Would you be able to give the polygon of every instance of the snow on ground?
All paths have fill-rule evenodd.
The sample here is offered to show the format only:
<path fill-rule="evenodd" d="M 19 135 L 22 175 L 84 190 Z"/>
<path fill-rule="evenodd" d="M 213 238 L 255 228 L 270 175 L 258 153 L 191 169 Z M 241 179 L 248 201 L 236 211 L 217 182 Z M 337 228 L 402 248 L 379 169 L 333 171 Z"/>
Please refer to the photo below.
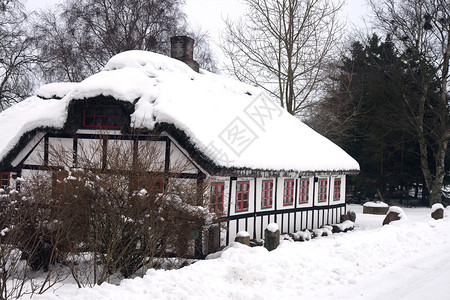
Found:
<path fill-rule="evenodd" d="M 396 221 L 386 226 L 381 226 L 384 216 L 362 214 L 362 206 L 350 205 L 349 209 L 358 213 L 354 231 L 315 239 L 308 242 L 283 242 L 276 250 L 269 252 L 262 247 L 251 248 L 238 244 L 234 244 L 223 252 L 219 258 L 201 261 L 179 270 L 151 270 L 142 278 L 124 280 L 120 286 L 105 284 L 93 288 L 77 289 L 75 285 L 67 284 L 52 293 L 36 296 L 35 299 L 197 299 L 376 299 L 444 299 L 450 295 L 450 217 L 437 221 L 430 219 L 431 208 L 403 208 L 409 219 L 402 221 Z"/>

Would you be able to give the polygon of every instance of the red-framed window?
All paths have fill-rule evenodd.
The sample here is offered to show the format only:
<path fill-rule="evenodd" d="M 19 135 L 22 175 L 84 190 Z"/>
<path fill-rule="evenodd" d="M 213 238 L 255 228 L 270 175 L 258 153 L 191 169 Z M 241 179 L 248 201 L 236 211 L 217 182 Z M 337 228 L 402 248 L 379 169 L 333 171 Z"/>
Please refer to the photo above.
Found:
<path fill-rule="evenodd" d="M 341 198 L 341 178 L 335 178 L 334 183 L 334 187 L 333 200 L 335 201 L 339 201 Z"/>
<path fill-rule="evenodd" d="M 7 172 L 1 172 L 0 175 L 0 188 L 4 189 L 8 187 L 9 185 L 9 173 Z"/>
<path fill-rule="evenodd" d="M 304 203 L 308 203 L 309 199 L 309 179 L 300 179 L 299 182 L 299 202 L 300 204 Z"/>
<path fill-rule="evenodd" d="M 327 186 L 328 182 L 326 178 L 322 179 L 319 179 L 318 182 L 318 202 L 326 202 L 327 200 Z"/>
<path fill-rule="evenodd" d="M 248 210 L 249 194 L 249 190 L 250 184 L 249 186 L 249 181 L 242 181 L 236 183 L 236 200 L 235 211 L 237 212 L 246 211 Z"/>
<path fill-rule="evenodd" d="M 87 128 L 117 129 L 121 127 L 122 117 L 122 111 L 119 105 L 85 105 L 83 108 L 83 122 L 82 127 Z"/>
<path fill-rule="evenodd" d="M 273 185 L 273 181 L 271 180 L 263 180 L 262 182 L 261 201 L 261 208 L 271 208 L 272 206 Z"/>
<path fill-rule="evenodd" d="M 140 190 L 142 189 L 146 189 L 148 193 L 149 192 L 158 193 L 163 193 L 166 187 L 163 179 L 154 179 L 142 178 L 138 178 L 135 182 L 135 188 Z"/>
<path fill-rule="evenodd" d="M 212 211 L 217 214 L 223 214 L 223 210 L 224 192 L 224 183 L 212 183 L 211 186 L 211 194 L 210 207 L 211 211 Z"/>
<path fill-rule="evenodd" d="M 283 204 L 284 206 L 291 205 L 293 204 L 294 194 L 294 179 L 285 179 L 284 182 L 284 191 Z"/>

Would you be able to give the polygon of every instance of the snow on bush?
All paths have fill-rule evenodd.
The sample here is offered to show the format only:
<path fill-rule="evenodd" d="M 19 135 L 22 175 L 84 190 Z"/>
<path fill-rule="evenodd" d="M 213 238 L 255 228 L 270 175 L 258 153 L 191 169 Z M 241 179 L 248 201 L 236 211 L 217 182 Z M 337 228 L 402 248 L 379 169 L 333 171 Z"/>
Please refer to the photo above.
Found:
<path fill-rule="evenodd" d="M 302 238 L 305 241 L 309 241 L 311 238 L 311 232 L 307 229 L 303 231 L 299 231 L 295 234 L 298 234 L 301 240 Z"/>
<path fill-rule="evenodd" d="M 355 223 L 349 220 L 347 220 L 342 223 L 338 225 L 341 231 L 345 231 L 343 232 L 350 230 L 354 228 L 355 224 Z"/>

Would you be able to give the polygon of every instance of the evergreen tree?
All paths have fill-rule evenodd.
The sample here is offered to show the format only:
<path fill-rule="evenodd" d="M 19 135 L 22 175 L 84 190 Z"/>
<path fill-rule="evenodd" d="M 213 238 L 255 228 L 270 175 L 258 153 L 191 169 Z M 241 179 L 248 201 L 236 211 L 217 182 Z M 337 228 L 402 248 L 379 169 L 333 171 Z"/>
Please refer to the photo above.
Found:
<path fill-rule="evenodd" d="M 355 184 L 362 197 L 370 199 L 379 194 L 388 197 L 405 197 L 409 188 L 418 183 L 423 181 L 420 171 L 420 164 L 417 143 L 405 116 L 401 86 L 406 82 L 410 82 L 404 72 L 405 66 L 401 56 L 396 51 L 388 37 L 384 42 L 375 34 L 362 43 L 357 41 L 352 44 L 348 55 L 343 57 L 336 67 L 326 98 L 318 104 L 316 111 L 310 122 L 314 128 L 337 143 L 360 163 L 361 172 L 356 178 Z"/>

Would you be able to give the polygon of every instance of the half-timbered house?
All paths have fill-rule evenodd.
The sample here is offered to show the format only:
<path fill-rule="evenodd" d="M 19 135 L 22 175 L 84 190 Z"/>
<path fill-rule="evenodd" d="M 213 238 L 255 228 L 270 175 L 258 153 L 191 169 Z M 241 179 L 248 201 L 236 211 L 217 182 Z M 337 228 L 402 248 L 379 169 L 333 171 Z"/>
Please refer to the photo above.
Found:
<path fill-rule="evenodd" d="M 238 232 L 246 230 L 254 240 L 263 238 L 263 230 L 269 223 L 277 222 L 282 232 L 293 232 L 307 228 L 312 229 L 325 224 L 338 223 L 345 210 L 346 175 L 359 171 L 359 164 L 335 144 L 317 133 L 287 112 L 258 88 L 198 69 L 198 65 L 192 58 L 192 39 L 185 37 L 172 38 L 172 58 L 144 51 L 128 51 L 112 57 L 103 70 L 79 83 L 54 83 L 43 86 L 32 96 L 0 113 L 1 134 L 0 141 L 0 170 L 1 188 L 18 188 L 21 181 L 34 172 L 45 172 L 50 167 L 57 168 L 61 162 L 54 159 L 51 149 L 63 149 L 65 162 L 75 168 L 80 167 L 79 159 L 83 148 L 100 139 L 102 151 L 92 157 L 92 163 L 99 169 L 108 170 L 108 148 L 127 144 L 134 150 L 131 159 L 139 155 L 138 149 L 151 145 L 161 150 L 159 169 L 147 171 L 159 173 L 163 179 L 172 178 L 195 181 L 199 184 L 207 183 L 209 192 L 203 204 L 220 217 L 221 224 L 208 232 L 209 239 L 204 239 L 204 252 L 212 251 L 233 241 Z M 185 163 L 182 171 L 174 166 L 180 160 Z M 166 181 L 156 182 L 161 189 Z"/>

